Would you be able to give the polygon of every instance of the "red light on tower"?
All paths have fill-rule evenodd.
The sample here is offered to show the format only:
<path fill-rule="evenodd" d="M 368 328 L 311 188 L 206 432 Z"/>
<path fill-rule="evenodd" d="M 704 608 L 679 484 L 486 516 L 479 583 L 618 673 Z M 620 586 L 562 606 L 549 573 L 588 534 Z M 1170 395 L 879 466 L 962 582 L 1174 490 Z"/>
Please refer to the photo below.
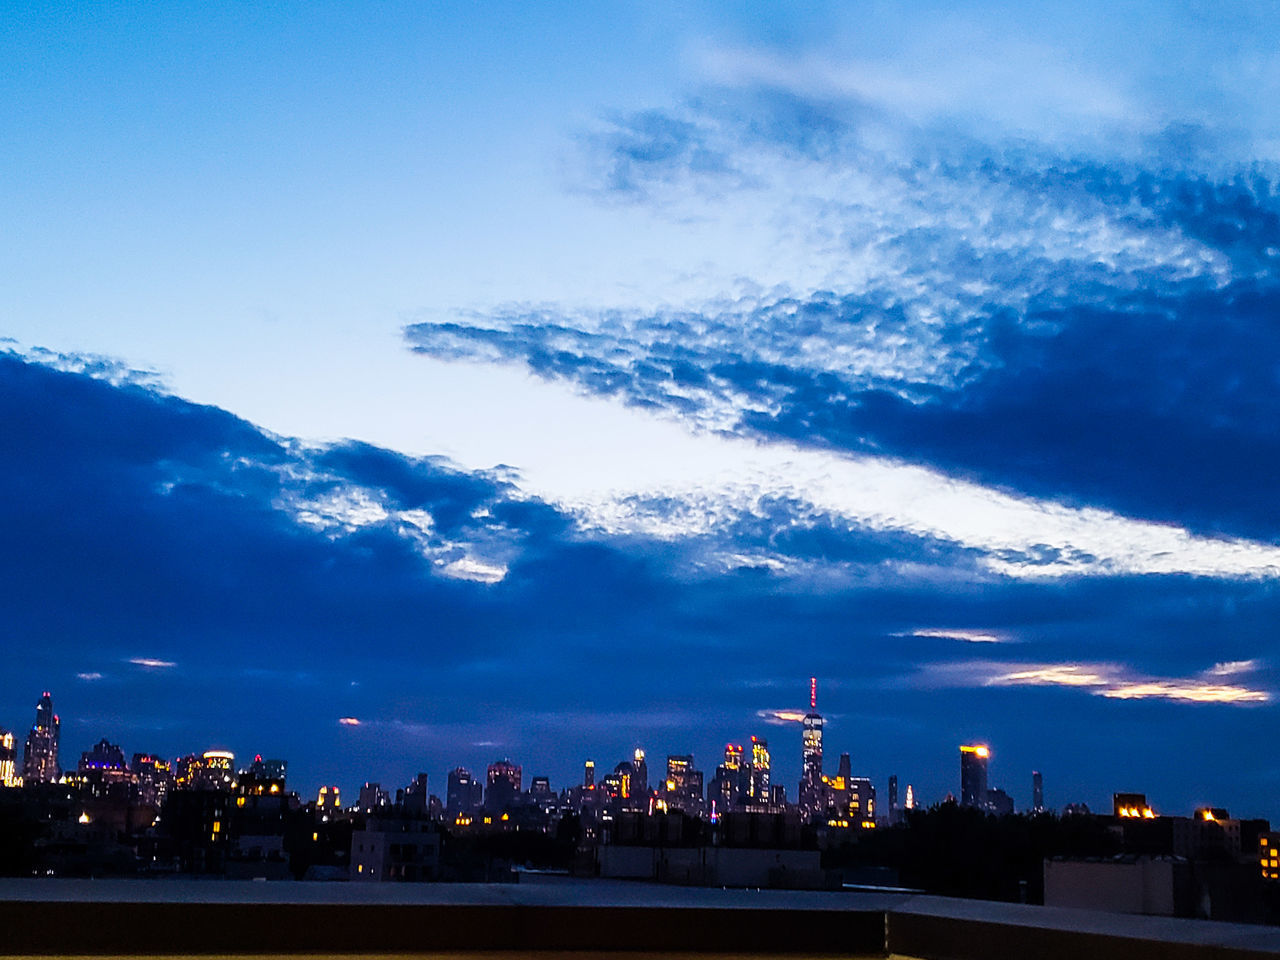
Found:
<path fill-rule="evenodd" d="M 810 688 L 811 688 L 810 692 L 811 710 L 816 712 L 816 677 L 811 677 Z"/>

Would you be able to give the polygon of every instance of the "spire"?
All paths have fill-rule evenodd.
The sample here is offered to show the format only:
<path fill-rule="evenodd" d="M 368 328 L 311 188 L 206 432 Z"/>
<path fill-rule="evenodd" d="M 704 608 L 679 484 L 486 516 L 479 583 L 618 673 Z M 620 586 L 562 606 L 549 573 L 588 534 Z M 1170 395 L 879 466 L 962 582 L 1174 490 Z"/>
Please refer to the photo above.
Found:
<path fill-rule="evenodd" d="M 810 692 L 811 710 L 816 712 L 816 677 L 810 677 Z"/>

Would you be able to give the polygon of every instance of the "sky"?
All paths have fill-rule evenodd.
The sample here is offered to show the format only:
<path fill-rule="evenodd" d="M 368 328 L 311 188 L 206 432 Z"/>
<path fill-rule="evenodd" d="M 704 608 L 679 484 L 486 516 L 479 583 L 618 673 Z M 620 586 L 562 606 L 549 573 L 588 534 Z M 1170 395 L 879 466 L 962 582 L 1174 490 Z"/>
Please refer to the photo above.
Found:
<path fill-rule="evenodd" d="M 991 780 L 1026 808 L 1037 769 L 1049 803 L 1108 808 L 1112 791 L 1145 791 L 1161 813 L 1208 804 L 1280 821 L 1280 770 L 1268 759 L 1280 696 L 1280 521 L 1273 489 L 1280 462 L 1280 114 L 1279 12 L 1271 4 L 1145 3 L 810 4 L 802 13 L 757 3 L 522 4 L 2 5 L 0 11 L 0 632 L 7 655 L 0 725 L 24 734 L 42 690 L 53 692 L 67 765 L 100 738 L 171 756 L 217 747 L 289 759 L 292 787 L 404 785 L 421 769 L 442 795 L 446 770 L 510 757 L 561 788 L 644 747 L 651 763 L 689 751 L 710 778 L 725 742 L 765 736 L 792 798 L 801 768 L 795 716 L 816 674 L 831 764 L 843 750 L 883 791 L 892 773 L 927 803 L 958 791 L 958 744 L 991 744 Z"/>

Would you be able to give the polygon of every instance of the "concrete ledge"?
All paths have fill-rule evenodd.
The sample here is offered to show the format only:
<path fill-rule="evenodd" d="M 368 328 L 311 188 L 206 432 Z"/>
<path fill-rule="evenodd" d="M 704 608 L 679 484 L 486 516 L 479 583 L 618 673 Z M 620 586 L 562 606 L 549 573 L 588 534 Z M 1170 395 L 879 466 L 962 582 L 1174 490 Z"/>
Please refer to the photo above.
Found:
<path fill-rule="evenodd" d="M 807 910 L 570 906 L 197 903 L 30 901 L 0 903 L 0 928 L 5 931 L 0 952 L 8 955 L 283 954 L 374 954 L 449 951 L 637 951 L 696 953 L 806 954 L 825 953 L 883 955 L 884 913 Z"/>
<path fill-rule="evenodd" d="M 1276 955 L 1271 950 L 1142 938 L 1088 931 L 985 922 L 967 918 L 891 913 L 888 917 L 888 945 L 891 953 L 935 960 L 1001 960 L 1017 958 L 1035 958 L 1039 960 L 1078 960 L 1084 956 L 1092 960 L 1255 960 Z"/>

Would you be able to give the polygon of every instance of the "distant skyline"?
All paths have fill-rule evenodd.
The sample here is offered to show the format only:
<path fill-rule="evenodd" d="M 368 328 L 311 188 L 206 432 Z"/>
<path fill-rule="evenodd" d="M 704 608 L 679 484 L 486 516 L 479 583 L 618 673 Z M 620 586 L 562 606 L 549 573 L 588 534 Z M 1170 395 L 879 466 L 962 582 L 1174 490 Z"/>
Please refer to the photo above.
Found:
<path fill-rule="evenodd" d="M 780 781 L 795 799 L 801 728 L 778 714 L 805 709 L 809 675 L 821 677 L 829 757 L 848 750 L 857 774 L 914 784 L 922 800 L 955 792 L 957 744 L 992 744 L 992 781 L 1026 806 L 1033 769 L 1043 771 L 1051 807 L 1137 789 L 1173 813 L 1208 804 L 1280 821 L 1280 770 L 1263 759 L 1277 718 L 1280 526 L 1273 504 L 1280 457 L 1280 179 L 1278 10 L 1263 3 L 1185 3 L 815 4 L 799 14 L 726 4 L 273 5 L 268 9 L 8 4 L 0 44 L 0 482 L 0 631 L 7 654 L 0 724 L 23 736 L 39 691 L 52 689 L 76 755 L 102 737 L 165 756 L 215 746 L 287 758 L 302 790 L 353 775 L 387 784 L 509 755 L 556 784 L 572 782 L 586 756 L 608 767 L 641 745 L 654 757 L 692 752 L 706 771 L 725 741 L 768 735 Z"/>

